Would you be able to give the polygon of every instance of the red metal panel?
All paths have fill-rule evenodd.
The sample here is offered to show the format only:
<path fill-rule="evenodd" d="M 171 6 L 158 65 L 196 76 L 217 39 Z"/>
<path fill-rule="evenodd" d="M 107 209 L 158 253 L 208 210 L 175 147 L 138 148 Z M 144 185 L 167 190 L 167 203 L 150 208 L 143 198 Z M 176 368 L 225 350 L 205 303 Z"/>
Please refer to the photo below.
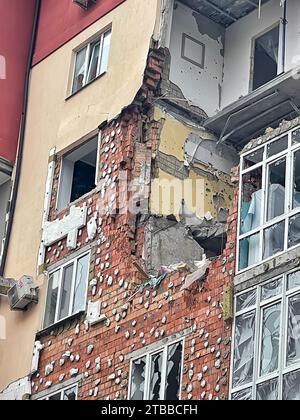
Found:
<path fill-rule="evenodd" d="M 35 0 L 10 0 L 8 1 L 0 0 L 0 101 L 0 156 L 14 163 L 16 154 L 20 124 L 26 67 L 33 23 L 35 4 Z"/>
<path fill-rule="evenodd" d="M 35 54 L 33 61 L 33 65 L 35 65 L 89 26 L 118 6 L 126 0 L 97 0 L 96 3 L 91 5 L 87 11 L 84 10 L 70 0 L 42 0 L 41 14 Z"/>

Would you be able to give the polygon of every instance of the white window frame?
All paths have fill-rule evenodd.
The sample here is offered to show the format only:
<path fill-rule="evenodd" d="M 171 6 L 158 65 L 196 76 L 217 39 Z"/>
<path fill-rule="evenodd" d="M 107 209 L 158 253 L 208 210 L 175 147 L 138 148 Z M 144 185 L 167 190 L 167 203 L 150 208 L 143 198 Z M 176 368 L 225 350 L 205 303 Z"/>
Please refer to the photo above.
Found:
<path fill-rule="evenodd" d="M 257 386 L 278 378 L 279 383 L 278 392 L 279 400 L 282 400 L 283 394 L 283 379 L 285 375 L 292 372 L 296 372 L 300 370 L 300 360 L 290 365 L 286 364 L 287 354 L 288 335 L 287 333 L 289 301 L 292 297 L 300 294 L 300 285 L 288 290 L 288 276 L 292 274 L 300 271 L 298 268 L 273 278 L 257 286 L 248 289 L 235 295 L 235 308 L 236 310 L 237 298 L 251 291 L 256 290 L 256 304 L 252 306 L 235 313 L 233 325 L 232 340 L 231 374 L 230 383 L 230 398 L 237 393 L 252 388 L 252 399 L 256 400 L 257 390 Z M 235 340 L 236 321 L 238 317 L 255 311 L 254 367 L 253 376 L 253 381 L 249 382 L 248 384 L 233 388 L 233 379 Z M 260 367 L 262 347 L 262 331 L 263 325 L 262 320 L 263 310 L 279 303 L 281 304 L 280 339 L 279 347 L 278 368 L 275 372 L 262 376 L 260 373 Z M 261 291 L 263 287 L 282 278 L 282 291 L 275 297 L 270 298 L 264 301 L 261 300 Z"/>
<path fill-rule="evenodd" d="M 72 310 L 74 302 L 76 276 L 77 274 L 78 260 L 88 255 L 88 267 L 90 266 L 91 254 L 92 253 L 89 251 L 79 255 L 75 258 L 69 260 L 63 264 L 54 269 L 48 273 L 48 281 L 46 299 L 45 304 L 45 308 L 43 320 L 43 329 L 49 328 L 54 325 L 65 320 L 82 312 L 80 311 L 73 313 Z M 51 275 L 52 275 L 60 270 L 59 280 L 58 297 L 56 305 L 55 319 L 53 325 L 45 326 L 46 313 L 47 309 L 47 302 L 49 290 L 49 282 Z M 62 282 L 64 270 L 67 267 L 72 265 L 73 263 L 74 265 L 72 277 L 71 297 L 69 305 L 69 314 L 64 318 L 60 319 L 58 316 L 60 308 L 61 302 Z M 86 282 L 85 295 L 84 304 L 85 308 L 87 304 L 87 293 L 88 289 L 89 277 L 87 277 Z"/>
<path fill-rule="evenodd" d="M 92 190 L 86 194 L 76 200 L 72 202 L 71 199 L 72 186 L 74 173 L 74 162 L 67 159 L 69 155 L 86 146 L 97 138 L 96 157 L 95 180 L 95 186 L 97 187 L 98 183 L 99 171 L 99 161 L 100 157 L 102 133 L 101 130 L 98 134 L 93 136 L 88 140 L 79 145 L 75 148 L 61 155 L 61 160 L 58 191 L 56 198 L 56 211 L 62 211 L 70 205 L 78 200 L 80 200 L 88 194 L 91 194 Z"/>
<path fill-rule="evenodd" d="M 78 383 L 74 384 L 52 393 L 40 399 L 40 401 L 49 401 L 49 400 L 52 396 L 60 394 L 60 400 L 63 401 L 63 394 L 67 391 L 73 388 L 76 388 L 76 401 L 78 398 Z"/>
<path fill-rule="evenodd" d="M 105 30 L 100 34 L 89 41 L 89 42 L 74 50 L 74 62 L 72 72 L 72 81 L 70 89 L 70 94 L 73 95 L 78 92 L 93 81 L 107 72 L 107 70 L 100 72 L 102 61 L 103 55 L 103 51 L 104 39 L 108 34 L 112 35 L 112 27 Z M 86 49 L 83 84 L 81 88 L 73 91 L 75 78 L 75 72 L 78 54 L 84 50 Z M 90 65 L 92 61 L 92 46 L 100 43 L 99 52 L 99 56 L 97 66 L 97 71 L 96 76 L 93 80 L 88 80 L 89 76 L 91 70 Z M 111 45 L 111 38 L 110 40 L 110 47 Z"/>
<path fill-rule="evenodd" d="M 138 356 L 131 359 L 130 366 L 129 384 L 128 391 L 128 400 L 132 401 L 131 400 L 132 379 L 133 371 L 133 366 L 134 362 L 146 357 L 146 365 L 145 370 L 146 374 L 145 379 L 144 400 L 149 400 L 150 386 L 151 376 L 150 378 L 151 372 L 150 365 L 151 361 L 151 357 L 162 352 L 163 352 L 162 371 L 162 384 L 166 384 L 167 362 L 168 352 L 168 348 L 173 345 L 180 343 L 182 343 L 182 357 L 180 369 L 181 369 L 180 379 L 179 400 L 181 400 L 182 389 L 182 385 L 184 362 L 185 340 L 186 339 L 182 338 L 181 339 L 173 340 L 166 344 L 162 345 L 151 351 L 146 352 L 142 353 Z M 165 387 L 161 385 L 161 390 L 160 401 L 165 401 Z"/>
<path fill-rule="evenodd" d="M 277 73 L 277 77 L 284 72 L 283 60 L 283 56 L 284 46 L 282 41 L 283 37 L 283 26 L 281 20 L 278 20 L 277 22 L 265 29 L 261 32 L 253 37 L 251 43 L 251 59 L 250 76 L 249 91 L 250 93 L 259 88 L 254 89 L 254 80 L 255 58 L 255 49 L 256 41 L 263 36 L 267 34 L 279 26 L 279 37 L 278 54 Z"/>
<path fill-rule="evenodd" d="M 242 154 L 240 162 L 239 200 L 238 221 L 236 267 L 237 274 L 245 272 L 277 257 L 300 246 L 300 244 L 290 247 L 288 246 L 289 230 L 289 220 L 295 216 L 300 214 L 300 207 L 293 209 L 293 198 L 294 154 L 300 150 L 300 143 L 292 145 L 292 134 L 300 129 L 300 125 L 278 136 L 266 143 L 250 150 Z M 261 211 L 261 219 L 263 222 L 261 226 L 241 235 L 241 217 L 243 190 L 243 176 L 252 172 L 262 167 L 262 197 L 261 202 L 263 203 Z M 269 221 L 266 221 L 267 209 L 267 172 L 269 165 L 285 157 L 286 157 L 286 177 L 285 200 L 285 210 L 284 214 Z M 263 254 L 264 234 L 265 230 L 282 222 L 285 223 L 284 250 L 270 257 L 264 259 Z M 240 269 L 240 244 L 243 239 L 249 238 L 256 234 L 260 234 L 259 243 L 259 258 L 258 262 L 244 269 Z M 267 150 L 268 146 L 284 137 L 288 137 L 288 148 L 282 152 L 267 158 Z M 246 169 L 243 168 L 244 159 L 264 147 L 263 157 L 262 161 Z"/>

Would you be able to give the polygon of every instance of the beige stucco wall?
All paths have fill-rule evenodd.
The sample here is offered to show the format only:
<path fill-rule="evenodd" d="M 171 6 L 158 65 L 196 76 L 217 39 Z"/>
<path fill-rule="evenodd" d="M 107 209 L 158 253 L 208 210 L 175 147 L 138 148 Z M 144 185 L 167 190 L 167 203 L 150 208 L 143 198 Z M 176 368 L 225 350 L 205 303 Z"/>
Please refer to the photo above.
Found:
<path fill-rule="evenodd" d="M 195 213 L 201 218 L 209 211 L 216 218 L 218 210 L 214 203 L 214 196 L 219 193 L 223 198 L 220 203 L 223 208 L 230 208 L 232 200 L 232 185 L 230 182 L 230 176 L 219 172 L 217 177 L 210 176 L 216 173 L 203 164 L 195 162 L 194 167 L 200 170 L 197 174 L 191 167 L 189 175 L 185 180 L 181 180 L 159 168 L 156 178 L 152 180 L 151 195 L 151 212 L 159 214 L 168 215 L 173 214 L 178 218 L 183 197 L 189 210 Z M 159 151 L 165 155 L 175 157 L 183 166 L 185 161 L 184 144 L 191 133 L 197 135 L 203 139 L 213 140 L 212 135 L 203 129 L 190 126 L 185 123 L 180 121 L 156 106 L 154 115 L 155 121 L 161 121 L 161 134 L 160 138 Z"/>
<path fill-rule="evenodd" d="M 131 103 L 141 85 L 151 38 L 155 28 L 159 0 L 127 0 L 126 2 L 73 39 L 38 65 L 32 69 L 29 105 L 24 154 L 19 192 L 5 274 L 9 277 L 18 278 L 24 274 L 31 275 L 36 279 L 37 259 L 41 236 L 42 217 L 49 150 L 55 146 L 59 152 L 96 129 L 103 121 L 112 119 L 126 106 Z M 31 366 L 31 356 L 36 332 L 39 328 L 44 307 L 45 285 L 43 275 L 36 280 L 40 288 L 40 304 L 23 313 L 13 313 L 9 310 L 6 298 L 2 298 L 0 304 L 0 320 L 5 327 L 6 339 L 0 341 L 0 390 L 15 380 L 28 374 Z M 66 101 L 73 51 L 74 49 L 111 23 L 113 29 L 108 73 Z"/>

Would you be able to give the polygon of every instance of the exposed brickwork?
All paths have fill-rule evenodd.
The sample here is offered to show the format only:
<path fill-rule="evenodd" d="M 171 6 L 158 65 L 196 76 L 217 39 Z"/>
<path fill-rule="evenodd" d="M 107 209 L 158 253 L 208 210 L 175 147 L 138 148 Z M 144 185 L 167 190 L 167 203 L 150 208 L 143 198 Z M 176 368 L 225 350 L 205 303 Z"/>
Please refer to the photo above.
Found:
<path fill-rule="evenodd" d="M 69 379 L 71 374 L 84 375 L 79 384 L 79 399 L 127 399 L 130 364 L 130 353 L 191 327 L 191 332 L 185 337 L 184 368 L 182 386 L 182 399 L 227 399 L 228 393 L 231 340 L 231 322 L 224 322 L 222 306 L 224 288 L 231 285 L 235 267 L 235 252 L 237 205 L 237 192 L 229 218 L 228 242 L 223 256 L 214 261 L 205 282 L 196 282 L 189 291 L 180 291 L 188 271 L 176 272 L 165 279 L 157 289 L 152 289 L 145 285 L 146 280 L 135 264 L 143 268 L 144 230 L 139 215 L 133 215 L 125 205 L 133 196 L 133 204 L 139 208 L 142 204 L 133 190 L 128 192 L 119 179 L 125 176 L 129 181 L 136 180 L 146 188 L 145 201 L 149 199 L 152 158 L 156 153 L 159 141 L 159 126 L 151 120 L 151 98 L 159 86 L 163 57 L 160 52 L 151 51 L 145 76 L 145 83 L 132 107 L 124 111 L 118 119 L 108 124 L 103 130 L 100 160 L 99 188 L 76 204 L 80 206 L 87 203 L 89 219 L 97 215 L 98 230 L 96 238 L 88 239 L 87 226 L 79 234 L 77 250 L 93 243 L 88 300 L 102 300 L 102 312 L 108 317 L 106 322 L 88 328 L 83 316 L 65 323 L 40 337 L 45 347 L 40 356 L 39 371 L 32 378 L 34 395 Z M 70 255 L 64 239 L 47 250 L 46 260 L 48 267 Z M 57 160 L 51 207 L 51 218 L 56 217 L 54 210 L 61 161 Z M 50 363 L 54 363 L 54 371 L 46 376 L 45 369 Z M 70 351 L 71 357 L 63 355 Z"/>

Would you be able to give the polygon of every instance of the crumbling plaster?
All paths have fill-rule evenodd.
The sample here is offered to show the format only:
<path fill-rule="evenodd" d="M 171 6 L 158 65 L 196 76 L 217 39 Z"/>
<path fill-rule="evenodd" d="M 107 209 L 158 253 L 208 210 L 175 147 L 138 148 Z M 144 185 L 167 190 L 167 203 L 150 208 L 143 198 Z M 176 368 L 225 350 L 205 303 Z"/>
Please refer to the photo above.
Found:
<path fill-rule="evenodd" d="M 190 167 L 188 167 L 184 150 L 185 143 L 191 133 L 200 138 L 215 141 L 213 136 L 202 128 L 191 125 L 185 124 L 159 107 L 155 107 L 154 116 L 155 121 L 159 121 L 161 126 L 160 141 L 156 156 L 157 166 L 156 177 L 152 180 L 151 209 L 151 213 L 166 215 L 173 214 L 177 217 L 179 217 L 183 199 L 190 210 L 196 213 L 198 217 L 203 218 L 208 211 L 216 218 L 221 208 L 230 208 L 232 200 L 232 185 L 230 181 L 230 176 L 209 166 L 197 161 Z M 170 194 L 170 185 L 174 187 Z M 201 146 L 198 153 L 201 154 Z"/>
<path fill-rule="evenodd" d="M 223 80 L 224 48 L 225 31 L 223 27 L 216 24 L 179 2 L 175 2 L 170 43 L 171 62 L 170 73 L 170 81 L 179 87 L 190 104 L 197 106 L 204 110 L 210 116 L 214 114 L 219 110 L 221 102 L 221 85 Z M 196 65 L 193 61 L 197 62 L 202 60 L 198 54 L 201 49 L 201 43 L 204 48 L 204 57 L 203 66 Z M 187 36 L 194 40 L 189 39 L 185 53 L 183 55 L 183 36 Z"/>

